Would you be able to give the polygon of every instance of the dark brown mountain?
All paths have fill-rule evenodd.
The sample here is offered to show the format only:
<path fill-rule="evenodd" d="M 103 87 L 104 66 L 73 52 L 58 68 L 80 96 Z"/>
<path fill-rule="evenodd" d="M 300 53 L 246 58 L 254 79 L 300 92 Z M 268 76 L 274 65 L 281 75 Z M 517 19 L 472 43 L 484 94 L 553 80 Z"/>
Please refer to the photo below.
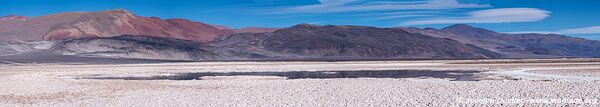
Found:
<path fill-rule="evenodd" d="M 254 33 L 236 34 L 214 42 L 213 45 L 229 51 L 233 51 L 239 53 L 250 53 L 272 57 L 291 58 L 323 58 L 356 59 L 375 59 L 379 58 L 396 59 L 465 59 L 488 58 L 499 58 L 504 56 L 472 45 L 463 44 L 455 40 L 431 37 L 419 34 L 413 34 L 401 29 L 384 28 L 380 28 L 361 26 L 335 26 L 331 25 L 323 26 L 303 24 L 283 29 L 270 33 Z"/>
<path fill-rule="evenodd" d="M 515 58 L 540 58 L 563 57 L 567 56 L 582 57 L 600 57 L 600 41 L 591 40 L 554 34 L 511 34 L 499 33 L 489 30 L 481 28 L 478 28 L 463 24 L 457 24 L 442 29 L 424 28 L 426 29 L 412 28 L 397 28 L 406 30 L 412 33 L 427 35 L 440 38 L 450 38 L 467 44 L 471 44 Z"/>
<path fill-rule="evenodd" d="M 21 20 L 14 20 L 14 17 L 4 17 L 0 24 L 0 39 L 5 40 L 50 40 L 73 39 L 91 37 L 110 37 L 129 34 L 130 35 L 149 35 L 173 38 L 196 41 L 205 42 L 211 41 L 220 36 L 233 34 L 233 30 L 220 30 L 210 25 L 199 22 L 195 22 L 184 19 L 162 19 L 154 17 L 147 18 L 147 17 L 136 16 L 125 10 L 107 10 L 109 11 L 89 12 L 84 12 L 62 13 L 38 17 L 30 19 L 16 18 Z"/>

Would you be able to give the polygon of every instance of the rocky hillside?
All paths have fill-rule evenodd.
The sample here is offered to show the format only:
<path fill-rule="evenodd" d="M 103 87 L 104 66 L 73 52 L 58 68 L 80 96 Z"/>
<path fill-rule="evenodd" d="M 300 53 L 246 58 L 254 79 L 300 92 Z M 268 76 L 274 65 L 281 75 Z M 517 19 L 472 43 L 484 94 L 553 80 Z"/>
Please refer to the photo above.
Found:
<path fill-rule="evenodd" d="M 226 26 L 220 25 L 216 25 L 212 24 L 214 25 L 210 25 L 218 29 L 223 30 L 231 30 L 235 32 L 236 33 L 264 33 L 273 32 L 277 30 L 279 30 L 282 28 L 276 28 L 260 27 L 245 27 L 237 29 L 233 29 Z"/>
<path fill-rule="evenodd" d="M 199 22 L 195 22 L 184 19 L 162 19 L 154 17 L 147 18 L 147 17 L 136 16 L 125 10 L 107 10 L 109 11 L 89 12 L 84 12 L 62 13 L 55 14 L 28 19 L 23 17 L 11 16 L 3 17 L 0 21 L 0 40 L 52 40 L 73 39 L 91 37 L 110 37 L 122 35 L 148 35 L 173 38 L 196 41 L 205 42 L 211 41 L 217 37 L 229 35 L 234 33 L 234 31 L 225 29 L 224 30 L 218 29 L 210 25 Z"/>
<path fill-rule="evenodd" d="M 566 56 L 581 57 L 600 57 L 600 41 L 591 40 L 554 34 L 511 34 L 499 33 L 489 30 L 470 26 L 463 24 L 458 24 L 441 29 L 426 28 L 422 29 L 418 28 L 408 28 L 400 27 L 396 29 L 402 29 L 417 34 L 421 34 L 441 38 L 447 38 L 459 41 L 466 44 L 471 44 L 515 58 L 539 58 L 562 57 Z"/>
<path fill-rule="evenodd" d="M 273 32 L 281 29 L 279 28 L 274 28 L 258 27 L 242 27 L 244 28 L 236 29 L 232 29 L 237 33 L 266 33 Z"/>
<path fill-rule="evenodd" d="M 12 41 L 8 41 L 10 42 L 0 42 L 0 56 L 12 55 L 21 53 L 30 51 L 34 49 L 33 46 L 30 45 L 24 42 Z"/>
<path fill-rule="evenodd" d="M 27 17 L 23 16 L 11 15 L 6 16 L 0 17 L 0 21 L 23 21 L 28 19 Z"/>
<path fill-rule="evenodd" d="M 462 59 L 485 58 L 500 58 L 504 56 L 472 45 L 463 44 L 455 40 L 438 38 L 417 34 L 413 34 L 400 29 L 382 28 L 359 26 L 335 26 L 331 25 L 323 26 L 302 24 L 269 33 L 236 34 L 214 42 L 213 45 L 229 51 L 233 51 L 245 53 L 253 53 L 261 55 L 291 58 L 329 58 L 352 59 L 388 58 L 391 59 Z"/>
<path fill-rule="evenodd" d="M 472 59 L 501 58 L 505 56 L 473 45 L 463 44 L 454 40 L 449 39 L 437 38 L 424 35 L 410 33 L 400 29 L 367 27 L 363 26 L 335 26 L 331 25 L 323 26 L 303 24 L 279 30 L 271 33 L 245 33 L 237 34 L 220 38 L 212 42 L 206 43 L 170 38 L 151 36 L 141 36 L 127 35 L 112 37 L 99 37 L 84 38 L 62 41 L 58 43 L 50 49 L 52 53 L 82 57 L 113 58 L 152 59 L 161 60 L 193 60 L 197 61 L 216 60 L 351 60 L 374 59 Z"/>
<path fill-rule="evenodd" d="M 101 58 L 122 58 L 164 60 L 192 60 L 196 61 L 217 60 L 348 60 L 371 59 L 476 59 L 499 58 L 545 58 L 568 57 L 600 57 L 600 41 L 591 40 L 554 34 L 506 34 L 462 24 L 453 25 L 442 29 L 402 27 L 392 28 L 380 28 L 365 26 L 354 26 L 318 25 L 302 24 L 282 29 L 274 28 L 249 27 L 238 29 L 231 29 L 225 26 L 213 25 L 178 18 L 165 19 L 137 16 L 125 10 L 109 10 L 96 12 L 79 12 L 61 13 L 31 18 L 14 15 L 0 17 L 0 59 L 12 58 L 16 60 L 18 55 L 29 58 L 33 56 L 69 56 Z"/>
<path fill-rule="evenodd" d="M 66 55 L 71 55 L 83 57 L 115 58 L 145 59 L 170 60 L 209 60 L 220 59 L 220 54 L 209 51 L 209 47 L 197 42 L 162 37 L 150 36 L 144 36 L 124 35 L 122 36 L 95 38 L 85 38 L 62 41 L 50 49 L 51 52 Z"/>

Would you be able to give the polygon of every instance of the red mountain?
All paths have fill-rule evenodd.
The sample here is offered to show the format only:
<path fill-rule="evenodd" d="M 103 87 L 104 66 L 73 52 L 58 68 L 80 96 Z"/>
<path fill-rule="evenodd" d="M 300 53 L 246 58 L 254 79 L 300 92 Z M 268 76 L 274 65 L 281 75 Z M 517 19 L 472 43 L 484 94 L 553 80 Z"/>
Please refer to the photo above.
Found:
<path fill-rule="evenodd" d="M 3 21 L 14 20 L 12 21 L 17 20 L 23 21 L 29 19 L 27 17 L 23 16 L 9 15 L 8 16 L 0 17 L 0 21 Z"/>
<path fill-rule="evenodd" d="M 0 22 L 0 39 L 5 40 L 13 39 L 26 40 L 49 40 L 74 39 L 88 37 L 110 37 L 129 34 L 132 35 L 149 35 L 204 42 L 211 41 L 220 36 L 233 34 L 235 31 L 224 29 L 218 29 L 208 24 L 182 19 L 162 19 L 154 17 L 149 18 L 140 16 L 136 16 L 125 10 L 107 10 L 109 11 L 88 12 L 62 13 L 39 17 L 28 20 L 10 20 Z"/>

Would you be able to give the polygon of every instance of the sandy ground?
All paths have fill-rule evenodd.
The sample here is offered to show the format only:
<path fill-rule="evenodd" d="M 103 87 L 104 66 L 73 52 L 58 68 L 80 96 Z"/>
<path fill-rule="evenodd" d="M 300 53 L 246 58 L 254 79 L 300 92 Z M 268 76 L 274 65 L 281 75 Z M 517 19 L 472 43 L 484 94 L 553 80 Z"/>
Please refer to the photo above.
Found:
<path fill-rule="evenodd" d="M 0 67 L 0 106 L 97 106 L 101 107 L 110 106 L 508 106 L 600 106 L 600 78 L 600 63 L 594 62 L 494 63 L 477 64 L 473 63 L 459 63 L 468 61 L 359 61 L 337 62 L 205 62 L 183 63 L 141 64 L 96 65 L 33 64 L 25 65 L 4 65 Z M 412 70 L 418 71 L 423 70 L 439 72 L 450 71 L 481 71 L 474 74 L 477 78 L 466 81 L 456 81 L 450 78 L 422 75 L 413 77 L 393 78 L 366 77 L 356 78 L 308 78 L 292 79 L 284 77 L 269 75 L 297 71 L 324 72 L 318 75 L 328 75 L 332 73 L 366 71 L 375 71 Z M 202 76 L 195 80 L 127 80 L 123 78 L 146 77 L 167 77 L 185 73 L 226 73 L 237 72 L 241 74 L 268 72 L 269 76 L 251 75 L 221 76 Z M 564 102 L 544 102 L 541 100 L 552 100 L 560 99 Z M 513 102 L 498 102 L 506 99 L 513 99 Z M 115 79 L 96 79 L 100 77 L 109 77 Z M 585 99 L 586 102 L 578 102 L 572 100 Z M 453 75 L 458 72 L 451 72 L 444 75 Z"/>

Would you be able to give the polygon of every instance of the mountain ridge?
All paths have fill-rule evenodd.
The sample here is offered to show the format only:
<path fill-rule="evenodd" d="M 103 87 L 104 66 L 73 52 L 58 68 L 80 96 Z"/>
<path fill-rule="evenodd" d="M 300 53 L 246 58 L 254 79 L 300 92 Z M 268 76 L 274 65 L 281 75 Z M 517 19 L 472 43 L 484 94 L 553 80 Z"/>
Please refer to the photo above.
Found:
<path fill-rule="evenodd" d="M 524 34 L 512 34 L 500 33 L 485 29 L 471 26 L 464 24 L 457 24 L 441 29 L 432 29 L 434 28 L 425 29 L 405 27 L 396 27 L 399 29 L 404 29 L 413 33 L 422 34 L 440 38 L 450 38 L 467 44 L 471 44 L 496 52 L 513 56 L 513 58 L 538 58 L 574 57 L 600 57 L 597 53 L 600 53 L 600 41 L 592 40 L 555 34 L 538 34 L 534 33 Z"/>
<path fill-rule="evenodd" d="M 451 39 L 436 38 L 423 35 L 415 35 L 402 30 L 386 28 L 379 28 L 363 26 L 341 26 L 327 25 L 323 26 L 304 24 L 298 25 L 268 33 L 235 34 L 224 39 L 216 42 L 216 47 L 222 47 L 226 49 L 236 50 L 237 47 L 242 47 L 260 52 L 269 53 L 271 52 L 291 54 L 299 56 L 315 56 L 319 57 L 323 56 L 336 57 L 369 57 L 374 58 L 378 57 L 397 58 L 439 58 L 447 58 L 451 59 L 456 58 L 499 58 L 501 55 L 460 43 Z M 251 53 L 254 51 L 242 50 L 246 53 Z"/>
<path fill-rule="evenodd" d="M 284 28 L 247 27 L 239 29 L 232 29 L 226 26 L 208 24 L 179 18 L 162 19 L 157 17 L 147 17 L 137 16 L 126 10 L 117 9 L 97 12 L 76 12 L 60 13 L 31 18 L 13 15 L 0 17 L 0 52 L 0 56 L 7 57 L 18 55 L 37 55 L 48 54 L 65 56 L 124 59 L 175 60 L 196 61 L 235 60 L 316 60 L 321 59 L 344 60 L 381 59 L 486 59 L 509 58 L 548 58 L 571 57 L 600 57 L 600 41 L 591 40 L 555 34 L 513 34 L 499 33 L 494 31 L 465 24 L 457 24 L 439 29 L 433 28 L 400 27 L 388 28 L 381 28 L 369 26 L 347 25 L 326 25 L 300 24 Z"/>
<path fill-rule="evenodd" d="M 0 39 L 7 38 L 2 40 L 14 39 L 27 40 L 50 40 L 73 39 L 89 37 L 107 37 L 123 35 L 147 35 L 167 37 L 204 42 L 208 42 L 220 36 L 225 36 L 235 33 L 231 30 L 221 30 L 207 24 L 200 22 L 196 22 L 184 19 L 175 18 L 167 19 L 162 19 L 154 17 L 149 18 L 140 16 L 136 16 L 126 10 L 118 9 L 114 10 L 110 10 L 93 12 L 74 12 L 60 13 L 37 17 L 23 21 L 3 21 L 4 23 L 0 23 L 0 28 L 5 29 L 0 32 Z"/>

